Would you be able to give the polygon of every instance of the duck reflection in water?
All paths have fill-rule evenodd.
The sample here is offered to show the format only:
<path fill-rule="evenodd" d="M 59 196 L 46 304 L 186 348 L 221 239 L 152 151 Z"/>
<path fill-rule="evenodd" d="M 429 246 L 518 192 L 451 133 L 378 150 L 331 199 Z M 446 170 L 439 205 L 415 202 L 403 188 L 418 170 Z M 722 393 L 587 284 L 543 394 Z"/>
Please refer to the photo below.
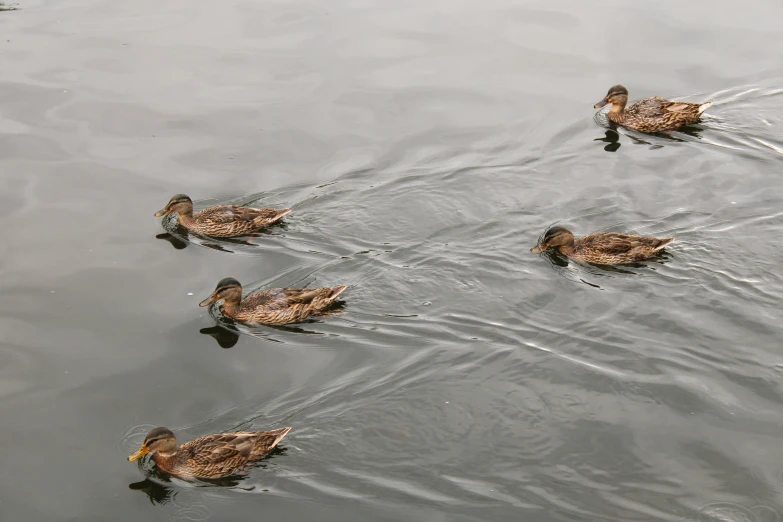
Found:
<path fill-rule="evenodd" d="M 159 239 L 167 241 L 177 250 L 181 250 L 187 247 L 188 243 L 169 233 L 165 232 L 166 233 L 157 234 L 155 239 Z"/>
<path fill-rule="evenodd" d="M 213 337 L 220 347 L 226 349 L 234 347 L 239 340 L 239 336 L 238 332 L 235 328 L 227 326 L 226 327 L 216 326 L 200 329 L 200 333 L 206 335 Z"/>
<path fill-rule="evenodd" d="M 232 325 L 233 323 L 222 325 L 199 329 L 200 334 L 212 336 L 221 348 L 228 349 L 233 348 L 239 341 L 241 331 Z M 268 329 L 291 333 L 314 335 L 323 335 L 325 333 L 302 328 L 301 324 L 297 326 L 291 325 L 266 325 L 262 328 L 254 328 L 247 331 L 248 334 L 272 342 L 284 342 L 268 334 Z M 329 314 L 337 314 L 342 313 L 338 310 L 333 310 Z M 322 321 L 311 320 L 307 322 L 318 323 Z"/>
<path fill-rule="evenodd" d="M 221 348 L 226 349 L 232 348 L 239 342 L 241 331 L 234 326 L 234 322 L 230 319 L 224 318 L 219 318 L 220 325 L 199 329 L 200 334 L 211 336 Z M 303 328 L 301 323 L 298 325 L 266 325 L 261 328 L 254 328 L 247 331 L 248 334 L 268 341 L 277 342 L 284 342 L 271 336 L 268 332 L 269 329 L 285 332 L 292 333 L 314 335 L 324 335 L 324 333 Z M 333 310 L 329 310 L 329 315 L 338 315 L 344 313 L 340 309 L 345 305 L 342 303 L 337 303 Z M 310 323 L 319 323 L 322 321 L 316 320 L 309 320 Z"/>
<path fill-rule="evenodd" d="M 154 505 L 165 505 L 172 501 L 176 495 L 176 491 L 148 478 L 147 479 L 129 484 L 129 489 L 136 491 L 141 491 L 146 494 L 150 502 Z"/>
<path fill-rule="evenodd" d="M 173 487 L 169 487 L 162 482 L 170 482 L 169 478 L 153 470 L 149 472 L 155 476 L 156 481 L 149 478 L 144 480 L 132 483 L 128 485 L 129 489 L 143 492 L 148 498 L 151 504 L 156 505 L 165 505 L 174 501 L 179 491 Z M 240 476 L 217 479 L 198 479 L 199 486 L 211 486 L 233 488 L 238 487 L 247 491 L 255 490 L 255 487 L 242 488 L 240 487 L 243 477 Z M 286 449 L 282 448 L 273 452 L 274 455 L 285 455 Z M 266 468 L 266 465 L 261 464 L 254 467 Z"/>
<path fill-rule="evenodd" d="M 618 150 L 621 145 L 619 142 L 619 134 L 615 130 L 609 129 L 605 131 L 605 136 L 603 137 L 594 139 L 593 141 L 597 141 L 606 142 L 607 144 L 604 148 L 605 151 L 610 152 L 614 152 Z"/>
<path fill-rule="evenodd" d="M 612 124 L 613 129 L 606 129 L 604 137 L 594 139 L 593 141 L 598 141 L 608 143 L 603 149 L 608 152 L 616 152 L 621 146 L 620 140 L 620 135 L 615 129 L 616 125 Z M 636 145 L 648 145 L 651 150 L 659 149 L 664 146 L 660 144 L 654 144 L 640 137 L 629 134 L 623 134 L 626 136 Z M 662 134 L 661 137 L 675 141 L 681 142 L 686 141 L 681 139 Z"/>
<path fill-rule="evenodd" d="M 191 240 L 191 235 L 185 230 L 181 235 L 168 232 L 162 233 L 155 236 L 158 239 L 168 241 L 175 249 L 180 250 L 186 248 L 190 242 L 195 240 L 199 245 L 216 250 L 229 253 L 233 253 L 233 250 L 227 249 L 224 245 L 219 243 L 206 242 L 199 240 L 195 235 Z M 230 243 L 254 247 L 258 246 L 248 241 L 233 239 L 223 239 L 222 243 Z"/>
<path fill-rule="evenodd" d="M 620 138 L 620 134 L 614 129 L 618 128 L 615 124 L 611 124 L 611 128 L 605 130 L 605 136 L 592 140 L 606 143 L 604 150 L 608 152 L 615 152 L 621 147 Z M 647 145 L 652 150 L 663 148 L 663 144 L 655 144 L 639 136 L 623 133 L 636 145 Z M 702 139 L 700 133 L 704 129 L 694 125 L 678 129 L 678 132 L 695 139 Z M 649 135 L 673 142 L 684 143 L 689 140 L 677 137 L 668 132 L 657 132 Z"/>

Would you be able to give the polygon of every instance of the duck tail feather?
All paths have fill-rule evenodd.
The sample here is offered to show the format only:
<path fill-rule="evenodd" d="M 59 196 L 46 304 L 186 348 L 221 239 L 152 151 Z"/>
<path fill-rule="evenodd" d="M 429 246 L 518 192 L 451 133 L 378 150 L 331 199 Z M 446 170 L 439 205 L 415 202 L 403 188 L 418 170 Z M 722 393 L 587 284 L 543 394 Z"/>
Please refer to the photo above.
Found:
<path fill-rule="evenodd" d="M 277 211 L 277 213 L 273 219 L 278 220 L 290 213 L 293 210 L 290 208 L 285 208 Z"/>
<path fill-rule="evenodd" d="M 658 243 L 654 246 L 655 251 L 660 251 L 676 239 L 672 237 L 669 238 L 658 238 Z"/>
<path fill-rule="evenodd" d="M 338 296 L 344 292 L 348 287 L 347 285 L 342 285 L 335 287 L 331 288 L 331 291 L 328 298 L 330 302 L 331 301 L 335 300 Z"/>

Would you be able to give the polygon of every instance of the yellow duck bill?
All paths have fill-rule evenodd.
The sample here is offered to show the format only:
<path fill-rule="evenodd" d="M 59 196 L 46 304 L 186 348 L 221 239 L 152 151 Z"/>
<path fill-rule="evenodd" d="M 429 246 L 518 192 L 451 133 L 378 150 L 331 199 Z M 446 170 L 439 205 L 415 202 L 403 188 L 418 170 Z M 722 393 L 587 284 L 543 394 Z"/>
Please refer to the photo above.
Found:
<path fill-rule="evenodd" d="M 547 246 L 545 245 L 536 245 L 529 250 L 534 253 L 538 253 L 542 252 L 547 249 Z"/>
<path fill-rule="evenodd" d="M 141 458 L 145 455 L 149 453 L 151 451 L 144 445 L 142 445 L 138 450 L 127 457 L 128 462 L 132 462 L 137 460 Z"/>

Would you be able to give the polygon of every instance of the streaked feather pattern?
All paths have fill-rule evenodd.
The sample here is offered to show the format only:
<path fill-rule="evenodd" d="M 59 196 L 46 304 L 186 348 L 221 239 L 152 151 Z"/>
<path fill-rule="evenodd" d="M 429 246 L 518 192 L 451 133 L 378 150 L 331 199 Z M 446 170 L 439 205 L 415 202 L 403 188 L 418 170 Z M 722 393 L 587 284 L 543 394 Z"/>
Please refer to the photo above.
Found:
<path fill-rule="evenodd" d="M 700 120 L 700 116 L 703 111 L 702 104 L 670 101 L 657 97 L 652 97 L 637 102 L 620 112 L 609 112 L 608 119 L 617 124 L 643 132 L 658 132 L 674 130 L 684 126 L 696 123 Z"/>
<path fill-rule="evenodd" d="M 609 89 L 606 96 L 594 107 L 599 108 L 611 103 L 611 108 L 606 117 L 615 124 L 643 132 L 662 132 L 674 130 L 698 122 L 703 112 L 712 105 L 711 101 L 703 103 L 676 102 L 657 97 L 646 98 L 626 107 L 628 100 L 628 90 L 621 85 L 615 85 Z"/>
<path fill-rule="evenodd" d="M 222 299 L 224 315 L 237 321 L 251 325 L 261 324 L 279 325 L 303 321 L 313 315 L 322 314 L 348 286 L 317 288 L 279 288 L 269 289 L 254 293 L 242 298 L 242 286 L 235 278 L 224 278 L 217 284 L 215 289 L 209 297 L 201 302 L 199 306 L 208 306 Z"/>
<path fill-rule="evenodd" d="M 285 209 L 251 208 L 232 205 L 214 206 L 206 208 L 192 216 L 179 214 L 179 223 L 191 230 L 213 237 L 230 237 L 246 235 L 279 221 L 286 215 L 291 212 L 291 209 Z"/>
<path fill-rule="evenodd" d="M 179 446 L 173 455 L 167 456 L 157 453 L 152 454 L 153 461 L 162 471 L 185 478 L 216 478 L 225 477 L 241 471 L 247 466 L 267 455 L 285 436 L 291 430 L 290 426 L 269 431 L 224 433 L 200 437 Z"/>
<path fill-rule="evenodd" d="M 348 286 L 339 286 L 332 288 L 314 288 L 310 289 L 280 288 L 266 290 L 244 297 L 236 308 L 224 306 L 224 313 L 235 320 L 250 324 L 261 324 L 276 325 L 300 322 L 314 315 L 318 315 L 336 299 Z"/>
<path fill-rule="evenodd" d="M 611 232 L 598 232 L 576 239 L 571 231 L 561 226 L 549 228 L 538 244 L 530 250 L 540 252 L 549 248 L 556 248 L 561 254 L 578 261 L 595 264 L 611 265 L 637 262 L 654 257 L 675 238 L 660 238 Z"/>
<path fill-rule="evenodd" d="M 177 194 L 170 199 L 166 206 L 155 214 L 158 218 L 171 213 L 177 213 L 177 219 L 179 224 L 192 231 L 213 237 L 232 237 L 250 234 L 264 227 L 278 222 L 286 215 L 291 212 L 290 208 L 280 209 L 258 208 L 245 207 L 234 205 L 222 205 L 212 206 L 202 210 L 194 215 L 192 202 L 191 198 L 184 194 Z"/>
<path fill-rule="evenodd" d="M 572 258 L 595 264 L 621 264 L 641 261 L 650 258 L 674 240 L 674 238 L 658 238 L 609 232 L 598 232 L 583 237 L 575 241 L 573 249 L 568 249 L 561 247 L 560 251 L 565 255 Z"/>

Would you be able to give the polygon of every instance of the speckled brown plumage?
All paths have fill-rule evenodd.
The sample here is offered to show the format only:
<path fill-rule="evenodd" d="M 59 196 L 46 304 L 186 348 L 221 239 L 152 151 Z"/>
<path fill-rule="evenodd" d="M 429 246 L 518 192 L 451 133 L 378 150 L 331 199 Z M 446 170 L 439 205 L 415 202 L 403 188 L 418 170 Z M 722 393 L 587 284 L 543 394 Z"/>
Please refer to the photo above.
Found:
<path fill-rule="evenodd" d="M 238 432 L 208 435 L 198 438 L 178 446 L 174 434 L 166 428 L 159 427 L 150 431 L 139 449 L 127 458 L 131 462 L 149 453 L 158 468 L 164 472 L 184 478 L 219 478 L 229 476 L 242 471 L 250 464 L 266 456 L 285 436 L 292 428 L 286 427 L 270 431 Z"/>
<path fill-rule="evenodd" d="M 223 314 L 237 321 L 251 325 L 261 324 L 274 325 L 288 324 L 302 321 L 313 315 L 321 314 L 348 286 L 340 286 L 329 288 L 277 288 L 260 291 L 242 298 L 242 288 L 239 282 L 232 278 L 225 278 L 219 282 L 212 294 L 199 305 L 205 307 L 223 298 Z"/>
<path fill-rule="evenodd" d="M 643 132 L 661 132 L 674 130 L 698 122 L 702 113 L 712 105 L 711 101 L 703 103 L 694 103 L 669 101 L 659 97 L 653 97 L 641 100 L 626 108 L 628 97 L 628 90 L 619 84 L 610 88 L 605 98 L 595 105 L 595 109 L 609 104 L 613 105 L 607 116 L 610 121 L 622 126 Z"/>
<path fill-rule="evenodd" d="M 543 238 L 537 246 L 530 251 L 540 252 L 549 248 L 555 248 L 562 254 L 575 260 L 593 264 L 611 265 L 638 262 L 655 256 L 667 245 L 672 242 L 675 238 L 659 238 L 610 232 L 597 232 L 575 240 L 573 233 L 564 227 L 551 227 L 545 234 Z"/>
<path fill-rule="evenodd" d="M 202 210 L 194 215 L 192 202 L 190 198 L 182 193 L 172 197 L 165 207 L 155 214 L 157 218 L 176 211 L 179 224 L 192 231 L 214 237 L 232 237 L 250 234 L 262 228 L 280 221 L 291 209 L 252 208 L 233 205 L 221 205 L 209 207 Z"/>

